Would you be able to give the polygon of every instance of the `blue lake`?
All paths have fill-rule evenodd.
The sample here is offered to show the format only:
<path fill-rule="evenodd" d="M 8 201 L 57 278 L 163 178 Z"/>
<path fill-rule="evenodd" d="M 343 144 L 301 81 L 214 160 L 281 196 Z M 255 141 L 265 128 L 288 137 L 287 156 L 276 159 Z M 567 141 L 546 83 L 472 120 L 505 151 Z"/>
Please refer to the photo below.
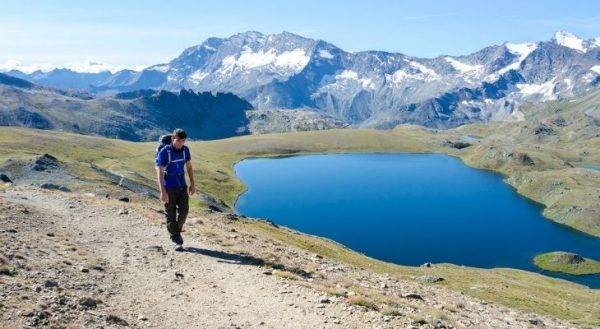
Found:
<path fill-rule="evenodd" d="M 540 206 L 517 194 L 498 174 L 465 166 L 458 158 L 436 154 L 378 154 L 337 154 L 251 159 L 241 161 L 234 167 L 238 177 L 247 184 L 248 190 L 237 200 L 236 209 L 246 216 L 266 218 L 276 223 L 304 232 L 329 238 L 374 258 L 406 265 L 420 265 L 426 262 L 439 263 L 444 262 L 484 268 L 507 267 L 529 270 L 581 283 L 596 288 L 600 288 L 600 275 L 574 276 L 542 271 L 533 265 L 532 258 L 539 253 L 554 251 L 570 251 L 589 258 L 600 259 L 600 238 L 584 234 L 544 218 Z"/>

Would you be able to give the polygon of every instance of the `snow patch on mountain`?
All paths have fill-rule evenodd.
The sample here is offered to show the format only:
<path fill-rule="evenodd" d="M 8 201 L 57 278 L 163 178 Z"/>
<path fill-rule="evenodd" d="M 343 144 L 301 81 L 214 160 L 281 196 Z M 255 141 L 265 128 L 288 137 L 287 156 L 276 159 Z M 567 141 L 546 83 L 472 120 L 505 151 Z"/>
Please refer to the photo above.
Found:
<path fill-rule="evenodd" d="M 376 89 L 375 83 L 369 78 L 363 78 L 359 77 L 358 73 L 354 71 L 350 70 L 345 70 L 335 76 L 336 83 L 340 82 L 342 83 L 350 81 L 354 81 L 358 82 L 363 89 L 368 89 L 372 90 Z"/>
<path fill-rule="evenodd" d="M 506 73 L 511 70 L 518 70 L 521 64 L 531 53 L 537 49 L 538 45 L 535 43 L 505 43 L 504 45 L 510 53 L 518 56 L 517 60 L 510 64 L 491 74 L 487 76 L 484 80 L 489 82 L 497 80 L 501 75 Z"/>
<path fill-rule="evenodd" d="M 505 46 L 510 52 L 518 56 L 519 56 L 519 61 L 521 61 L 525 59 L 530 53 L 537 49 L 537 44 L 535 43 L 506 43 Z"/>
<path fill-rule="evenodd" d="M 198 70 L 191 75 L 189 76 L 189 80 L 194 83 L 199 84 L 203 79 L 207 77 L 210 73 L 201 71 L 202 70 Z"/>
<path fill-rule="evenodd" d="M 270 49 L 264 53 L 262 50 L 255 52 L 250 48 L 246 48 L 241 54 L 237 60 L 231 63 L 238 66 L 243 69 L 250 69 L 271 64 L 276 61 L 277 55 L 275 49 Z"/>
<path fill-rule="evenodd" d="M 354 71 L 350 70 L 344 70 L 344 71 L 337 75 L 336 74 L 336 79 L 351 79 L 358 80 L 358 73 Z"/>
<path fill-rule="evenodd" d="M 537 95 L 541 95 L 541 100 L 545 101 L 558 99 L 554 91 L 556 84 L 553 80 L 551 80 L 541 84 L 518 84 L 516 85 L 522 95 L 527 96 Z"/>
<path fill-rule="evenodd" d="M 600 65 L 596 65 L 592 67 L 591 66 L 590 71 L 594 72 L 598 74 L 600 74 Z"/>
<path fill-rule="evenodd" d="M 579 38 L 573 34 L 565 31 L 560 31 L 555 33 L 554 38 L 557 44 L 566 47 L 577 50 L 583 52 L 587 52 L 583 45 L 583 40 Z"/>
<path fill-rule="evenodd" d="M 306 52 L 302 49 L 297 49 L 285 52 L 276 57 L 275 61 L 275 65 L 279 67 L 285 67 L 291 69 L 295 72 L 298 72 L 304 68 L 308 64 L 310 57 L 306 55 Z"/>
<path fill-rule="evenodd" d="M 168 64 L 160 64 L 152 66 L 146 69 L 151 70 L 152 70 L 164 73 L 166 73 L 169 69 L 170 68 Z"/>
<path fill-rule="evenodd" d="M 322 49 L 318 51 L 318 53 L 321 58 L 328 59 L 333 59 L 334 57 L 333 53 L 332 55 L 328 50 L 324 50 Z"/>
<path fill-rule="evenodd" d="M 422 76 L 423 80 L 427 80 L 427 81 L 439 79 L 439 75 L 432 69 L 429 68 L 422 64 L 415 61 L 409 61 L 408 63 L 423 74 Z"/>
<path fill-rule="evenodd" d="M 386 76 L 386 80 L 390 81 L 395 84 L 399 84 L 406 79 L 413 77 L 414 77 L 402 69 L 396 71 L 392 74 L 391 75 L 387 74 Z"/>
<path fill-rule="evenodd" d="M 462 74 L 470 73 L 475 72 L 480 72 L 483 70 L 483 66 L 478 64 L 479 65 L 472 65 L 466 64 L 450 57 L 445 57 L 444 59 L 449 63 L 453 66 L 452 67 L 458 71 Z"/>
<path fill-rule="evenodd" d="M 265 51 L 262 50 L 254 51 L 248 47 L 245 47 L 237 59 L 235 55 L 225 57 L 222 61 L 222 67 L 220 71 L 225 74 L 240 70 L 249 70 L 267 66 L 274 66 L 275 69 L 282 69 L 286 71 L 291 71 L 291 73 L 296 73 L 302 70 L 308 63 L 310 58 L 303 49 L 297 49 L 290 51 L 285 51 L 278 55 L 276 50 L 272 48 Z"/>

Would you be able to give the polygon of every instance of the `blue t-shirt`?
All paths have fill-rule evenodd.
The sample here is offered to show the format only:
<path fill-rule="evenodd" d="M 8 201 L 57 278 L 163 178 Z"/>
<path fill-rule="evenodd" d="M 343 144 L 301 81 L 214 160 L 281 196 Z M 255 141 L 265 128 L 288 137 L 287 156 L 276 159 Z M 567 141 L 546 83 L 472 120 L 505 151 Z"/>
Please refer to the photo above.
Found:
<path fill-rule="evenodd" d="M 185 163 L 191 160 L 190 152 L 188 147 L 184 146 L 179 150 L 175 149 L 172 145 L 166 145 L 158 154 L 156 160 L 156 166 L 165 167 L 165 173 L 164 180 L 166 188 L 178 188 L 187 186 L 185 179 Z"/>

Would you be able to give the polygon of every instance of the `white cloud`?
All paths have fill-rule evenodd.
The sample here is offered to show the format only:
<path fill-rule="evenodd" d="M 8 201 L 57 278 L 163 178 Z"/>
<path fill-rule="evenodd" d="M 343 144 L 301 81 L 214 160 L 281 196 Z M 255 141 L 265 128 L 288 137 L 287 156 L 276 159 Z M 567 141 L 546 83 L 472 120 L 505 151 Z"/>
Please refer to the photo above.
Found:
<path fill-rule="evenodd" d="M 55 67 L 51 64 L 47 63 L 36 63 L 28 65 L 23 64 L 18 61 L 13 59 L 9 59 L 4 63 L 0 65 L 0 72 L 4 72 L 12 70 L 17 70 L 21 71 L 25 73 L 31 73 L 35 71 L 40 70 L 46 72 L 51 70 Z"/>
<path fill-rule="evenodd" d="M 94 73 L 98 73 L 104 71 L 108 71 L 115 72 L 124 69 L 120 66 L 116 66 L 108 64 L 103 62 L 97 61 L 91 58 L 89 58 L 81 62 L 74 62 L 66 63 L 64 67 L 73 71 L 79 72 Z"/>
<path fill-rule="evenodd" d="M 74 61 L 63 64 L 41 63 L 24 64 L 19 61 L 13 59 L 9 59 L 4 63 L 0 64 L 0 71 L 6 72 L 12 70 L 18 70 L 25 73 L 31 73 L 39 70 L 44 72 L 48 72 L 57 68 L 65 68 L 73 71 L 85 73 L 98 73 L 104 71 L 109 71 L 113 73 L 125 69 L 131 69 L 137 71 L 143 70 L 146 66 L 144 65 L 136 65 L 132 67 L 127 67 L 109 64 L 95 60 L 91 58 L 89 58 L 82 61 Z"/>

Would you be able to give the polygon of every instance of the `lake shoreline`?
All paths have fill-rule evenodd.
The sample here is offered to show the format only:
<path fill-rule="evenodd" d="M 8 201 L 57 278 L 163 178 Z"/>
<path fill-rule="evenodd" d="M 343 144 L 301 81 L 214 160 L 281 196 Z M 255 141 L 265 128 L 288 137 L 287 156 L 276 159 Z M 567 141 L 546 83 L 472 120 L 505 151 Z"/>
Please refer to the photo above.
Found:
<path fill-rule="evenodd" d="M 585 237 L 595 240 L 596 237 L 586 234 L 582 234 L 583 232 L 574 229 L 566 225 L 553 221 L 549 221 L 542 213 L 544 208 L 541 204 L 530 199 L 520 194 L 511 185 L 507 184 L 504 175 L 491 170 L 482 170 L 478 168 L 474 168 L 464 163 L 460 157 L 453 156 L 449 156 L 445 154 L 434 152 L 362 152 L 358 153 L 354 152 L 338 152 L 334 153 L 316 153 L 280 156 L 258 157 L 254 157 L 246 158 L 240 161 L 236 162 L 233 169 L 235 174 L 244 184 L 245 188 L 243 193 L 238 196 L 234 205 L 234 210 L 238 213 L 251 217 L 265 218 L 279 225 L 283 225 L 305 233 L 312 234 L 318 236 L 323 236 L 323 233 L 319 233 L 314 231 L 307 231 L 300 226 L 290 226 L 287 222 L 280 220 L 284 217 L 290 217 L 285 214 L 275 215 L 270 216 L 253 213 L 247 213 L 242 211 L 239 206 L 239 202 L 243 196 L 248 194 L 251 186 L 258 184 L 255 177 L 253 185 L 240 176 L 239 165 L 246 161 L 263 160 L 268 160 L 285 159 L 287 164 L 294 161 L 304 163 L 321 159 L 329 158 L 333 159 L 347 159 L 343 161 L 351 161 L 352 157 L 367 158 L 371 156 L 382 156 L 386 158 L 400 157 L 398 161 L 409 161 L 413 155 L 418 156 L 422 159 L 427 159 L 428 162 L 432 161 L 436 162 L 436 159 L 445 159 L 445 157 L 454 160 L 450 163 L 456 162 L 456 165 L 448 164 L 450 169 L 456 166 L 464 168 L 466 172 L 480 173 L 486 175 L 491 175 L 493 181 L 497 181 L 504 186 L 504 189 L 509 191 L 512 197 L 520 199 L 534 209 L 538 218 L 531 218 L 532 221 L 522 222 L 526 227 L 542 221 L 542 226 L 551 228 L 558 227 L 557 233 L 563 234 L 573 234 L 580 237 L 579 239 L 586 239 Z M 484 269 L 488 269 L 502 267 L 510 267 L 539 273 L 543 273 L 537 267 L 533 266 L 528 266 L 531 262 L 530 258 L 520 260 L 521 266 L 511 266 L 505 263 L 507 265 L 486 265 L 477 263 L 471 263 L 467 260 L 461 261 L 457 261 L 450 258 L 436 259 L 433 253 L 429 258 L 425 258 L 420 261 L 414 262 L 408 262 L 395 260 L 385 256 L 383 260 L 399 264 L 403 264 L 407 266 L 417 266 L 422 263 L 430 261 L 435 262 L 445 262 L 466 265 Z M 580 279 L 568 276 L 561 276 L 554 273 L 545 273 L 545 275 L 577 282 L 594 288 L 598 288 L 598 284 L 594 284 L 591 280 L 595 280 L 595 277 L 586 278 Z M 266 168 L 270 169 L 256 169 L 255 172 L 269 172 L 268 179 L 277 171 L 275 161 Z M 264 204 L 276 203 L 281 204 L 286 204 L 278 197 L 268 199 L 270 200 Z M 324 237 L 335 240 L 335 241 L 344 245 L 348 245 L 346 241 L 341 241 L 330 236 L 326 235 Z M 307 177 L 299 176 L 295 175 L 291 180 L 299 178 L 303 181 L 307 181 Z M 378 254 L 366 253 L 374 258 L 382 259 Z M 307 215 L 314 219 L 316 216 L 321 216 L 313 212 Z M 343 168 L 345 162 L 340 162 L 340 166 L 334 166 L 337 168 Z M 292 192 L 289 200 L 294 200 L 293 195 L 296 194 Z M 289 210 L 292 214 L 302 210 Z M 468 186 L 468 182 L 461 181 L 462 185 Z M 349 245 L 349 248 L 356 250 L 356 246 Z M 342 175 L 351 177 L 355 176 L 347 173 Z M 326 175 L 317 181 L 320 182 L 327 177 Z M 294 184 L 282 184 L 286 186 L 291 186 Z M 345 172 L 343 169 L 335 171 L 340 172 Z M 525 219 L 525 218 L 517 220 L 517 223 Z M 327 167 L 325 164 L 319 167 Z M 381 170 L 377 171 L 381 176 Z M 271 181 L 269 185 L 275 184 Z M 279 206 L 273 208 L 281 209 Z M 432 156 L 423 158 L 422 156 Z M 383 182 L 383 187 L 387 184 Z M 340 156 L 345 156 L 344 158 L 340 158 Z M 263 165 L 268 162 L 262 162 Z M 259 204 L 263 204 L 263 202 L 258 202 Z M 263 208 L 266 206 L 257 206 Z M 280 214 L 283 210 L 278 211 Z M 441 160 L 445 163 L 446 160 Z M 246 166 L 250 166 L 248 163 Z M 374 170 L 372 167 L 370 170 Z M 455 175 L 457 173 L 453 171 Z M 308 204 L 312 204 L 310 201 Z M 516 204 L 521 204 L 517 202 Z M 516 226 L 517 224 L 511 226 Z M 281 175 L 282 173 L 277 174 Z"/>

